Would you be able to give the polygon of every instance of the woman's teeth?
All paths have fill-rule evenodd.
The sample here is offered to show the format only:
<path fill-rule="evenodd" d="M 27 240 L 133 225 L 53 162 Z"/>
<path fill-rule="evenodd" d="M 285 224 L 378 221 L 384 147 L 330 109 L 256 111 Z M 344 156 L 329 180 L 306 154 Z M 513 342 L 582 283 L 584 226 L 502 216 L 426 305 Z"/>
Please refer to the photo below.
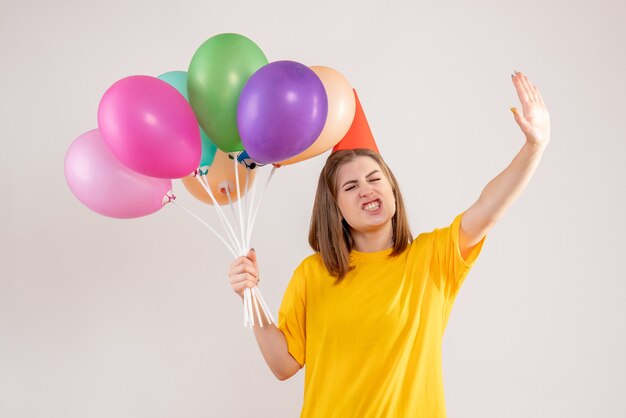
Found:
<path fill-rule="evenodd" d="M 379 209 L 380 207 L 380 202 L 378 201 L 374 201 L 376 202 L 372 202 L 364 206 L 363 209 L 367 211 L 374 211 Z"/>

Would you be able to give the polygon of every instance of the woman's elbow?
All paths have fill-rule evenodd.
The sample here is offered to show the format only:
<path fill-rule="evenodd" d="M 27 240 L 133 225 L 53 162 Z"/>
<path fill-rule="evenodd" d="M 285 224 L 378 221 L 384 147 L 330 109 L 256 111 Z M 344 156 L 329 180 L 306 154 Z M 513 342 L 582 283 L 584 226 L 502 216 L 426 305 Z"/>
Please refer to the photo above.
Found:
<path fill-rule="evenodd" d="M 278 380 L 284 381 L 290 378 L 296 374 L 302 367 L 299 363 L 292 359 L 293 360 L 289 362 L 289 366 L 284 369 L 276 371 L 272 370 L 273 373 Z"/>

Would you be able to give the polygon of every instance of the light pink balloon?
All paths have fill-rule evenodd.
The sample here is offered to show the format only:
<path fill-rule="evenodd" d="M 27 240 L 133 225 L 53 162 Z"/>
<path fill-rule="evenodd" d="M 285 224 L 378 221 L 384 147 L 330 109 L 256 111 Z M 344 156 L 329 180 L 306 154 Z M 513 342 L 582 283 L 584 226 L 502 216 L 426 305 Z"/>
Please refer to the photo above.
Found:
<path fill-rule="evenodd" d="M 99 131 L 95 129 L 80 136 L 71 144 L 66 154 L 64 165 L 65 177 L 68 184 L 74 195 L 88 208 L 100 214 L 115 218 L 135 218 L 150 214 L 160 209 L 168 201 L 166 194 L 172 190 L 172 183 L 170 179 L 162 179 L 145 176 L 129 169 L 117 160 L 111 151 L 105 144 Z"/>
<path fill-rule="evenodd" d="M 123 164 L 133 170 L 151 177 L 166 178 L 179 178 L 189 175 L 199 166 L 201 155 L 201 140 L 199 127 L 193 111 L 186 99 L 172 86 L 160 79 L 148 76 L 130 76 L 117 81 L 104 94 L 98 107 L 98 125 L 106 144 Z"/>

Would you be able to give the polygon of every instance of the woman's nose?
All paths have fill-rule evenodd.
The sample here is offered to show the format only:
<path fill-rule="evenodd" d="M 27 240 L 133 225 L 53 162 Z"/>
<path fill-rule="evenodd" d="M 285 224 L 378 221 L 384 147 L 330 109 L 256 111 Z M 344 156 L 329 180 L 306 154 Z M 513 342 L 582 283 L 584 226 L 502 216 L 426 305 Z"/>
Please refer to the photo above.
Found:
<path fill-rule="evenodd" d="M 373 190 L 372 189 L 369 185 L 364 185 L 366 186 L 361 187 L 360 192 L 360 196 L 362 197 L 366 197 L 372 194 Z"/>

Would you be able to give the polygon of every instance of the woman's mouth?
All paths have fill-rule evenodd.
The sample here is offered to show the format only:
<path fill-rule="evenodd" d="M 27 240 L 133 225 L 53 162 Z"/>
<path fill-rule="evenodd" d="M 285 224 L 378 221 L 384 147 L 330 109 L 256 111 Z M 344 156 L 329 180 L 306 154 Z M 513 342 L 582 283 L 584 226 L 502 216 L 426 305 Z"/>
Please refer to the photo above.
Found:
<path fill-rule="evenodd" d="M 363 208 L 362 209 L 369 213 L 374 214 L 380 212 L 382 207 L 382 201 L 379 199 L 375 199 L 377 200 L 367 203 L 361 207 Z"/>

